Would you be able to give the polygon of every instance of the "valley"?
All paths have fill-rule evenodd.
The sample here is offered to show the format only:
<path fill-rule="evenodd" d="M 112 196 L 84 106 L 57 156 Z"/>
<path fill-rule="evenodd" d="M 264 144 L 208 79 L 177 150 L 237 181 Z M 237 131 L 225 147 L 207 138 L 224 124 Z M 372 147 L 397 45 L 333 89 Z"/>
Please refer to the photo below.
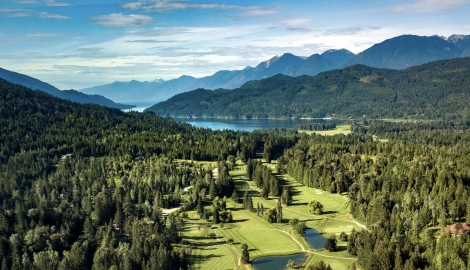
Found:
<path fill-rule="evenodd" d="M 470 68 L 469 1 L 404 0 L 400 1 L 332 1 L 108 0 L 13 0 L 0 2 L 0 242 L 0 270 L 279 270 L 425 270 L 470 269 Z"/>

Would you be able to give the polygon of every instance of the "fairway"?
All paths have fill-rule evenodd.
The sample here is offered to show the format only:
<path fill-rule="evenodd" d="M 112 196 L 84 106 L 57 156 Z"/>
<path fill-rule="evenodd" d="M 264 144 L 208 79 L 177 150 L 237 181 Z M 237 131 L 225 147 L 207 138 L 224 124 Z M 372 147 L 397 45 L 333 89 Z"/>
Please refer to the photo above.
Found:
<path fill-rule="evenodd" d="M 324 135 L 331 136 L 339 134 L 344 134 L 346 135 L 351 133 L 351 125 L 339 125 L 333 130 L 314 131 L 306 130 L 299 130 L 299 132 L 304 133 L 311 134 L 315 133 L 320 135 Z"/>
<path fill-rule="evenodd" d="M 188 212 L 190 219 L 186 219 L 184 238 L 192 246 L 191 259 L 194 269 L 252 269 L 251 265 L 240 264 L 241 244 L 247 244 L 250 257 L 250 261 L 256 258 L 271 255 L 284 255 L 305 252 L 309 255 L 306 265 L 322 260 L 331 265 L 333 269 L 346 269 L 357 259 L 346 252 L 346 243 L 338 239 L 338 235 L 342 232 L 349 233 L 352 229 L 361 230 L 361 226 L 349 217 L 348 213 L 347 196 L 335 194 L 301 185 L 288 175 L 277 175 L 281 187 L 285 185 L 290 186 L 292 191 L 294 200 L 292 205 L 288 206 L 283 205 L 283 223 L 279 224 L 266 222 L 262 217 L 257 215 L 256 211 L 252 212 L 243 209 L 241 203 L 235 203 L 231 200 L 228 201 L 228 207 L 232 212 L 234 222 L 225 224 L 212 224 L 199 218 L 194 211 Z M 293 232 L 288 220 L 295 218 L 306 221 L 307 226 L 321 232 L 325 237 L 336 236 L 338 240 L 338 251 L 330 252 L 323 249 L 317 250 L 311 249 L 304 238 Z M 260 189 L 245 178 L 245 166 L 239 163 L 230 174 L 235 182 L 236 189 L 241 200 L 246 190 L 252 197 L 254 208 L 259 204 L 263 205 L 264 210 L 275 207 L 277 203 L 277 197 L 262 198 L 259 193 Z M 315 215 L 309 212 L 308 202 L 312 200 L 320 201 L 324 206 L 324 215 Z"/>

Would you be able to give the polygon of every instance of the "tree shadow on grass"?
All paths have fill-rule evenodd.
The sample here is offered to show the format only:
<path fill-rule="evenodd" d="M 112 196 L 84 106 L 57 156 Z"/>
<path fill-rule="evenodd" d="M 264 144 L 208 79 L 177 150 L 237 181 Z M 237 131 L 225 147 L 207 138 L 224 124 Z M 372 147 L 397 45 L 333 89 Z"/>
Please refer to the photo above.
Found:
<path fill-rule="evenodd" d="M 234 220 L 230 223 L 238 223 L 247 221 L 250 219 L 236 219 L 238 220 Z"/>
<path fill-rule="evenodd" d="M 336 211 L 325 211 L 322 213 L 323 215 L 328 214 L 335 214 L 339 212 Z"/>
<path fill-rule="evenodd" d="M 213 241 L 209 242 L 195 242 L 191 244 L 195 247 L 206 247 L 220 245 L 225 243 L 225 240 L 224 242 L 220 241 Z"/>
<path fill-rule="evenodd" d="M 278 174 L 274 174 L 272 175 L 277 176 L 278 180 L 278 184 L 280 187 L 287 186 L 291 186 L 289 182 L 285 179 L 281 176 L 283 175 Z"/>
<path fill-rule="evenodd" d="M 347 246 L 337 246 L 335 250 L 332 252 L 339 252 L 347 250 Z"/>
<path fill-rule="evenodd" d="M 302 193 L 298 190 L 294 188 L 291 188 L 290 191 L 292 196 L 297 196 L 301 194 Z"/>
<path fill-rule="evenodd" d="M 186 240 L 197 240 L 208 239 L 207 237 L 201 236 L 184 236 L 183 239 Z"/>
<path fill-rule="evenodd" d="M 294 202 L 290 205 L 294 206 L 297 205 L 308 205 L 308 203 L 306 202 Z"/>
<path fill-rule="evenodd" d="M 191 255 L 191 257 L 194 262 L 198 262 L 200 263 L 211 260 L 215 258 L 221 257 L 224 255 L 207 254 L 209 255 Z"/>

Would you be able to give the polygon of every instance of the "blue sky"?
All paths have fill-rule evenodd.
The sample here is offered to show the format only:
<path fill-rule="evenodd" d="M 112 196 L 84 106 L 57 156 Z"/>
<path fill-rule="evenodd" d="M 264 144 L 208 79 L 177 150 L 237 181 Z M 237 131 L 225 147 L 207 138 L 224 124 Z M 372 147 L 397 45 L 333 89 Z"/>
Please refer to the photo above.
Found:
<path fill-rule="evenodd" d="M 361 52 L 374 44 L 399 35 L 407 34 L 448 36 L 454 34 L 470 34 L 470 0 L 366 0 L 362 1 L 342 0 L 306 0 L 286 1 L 264 0 L 253 1 L 179 0 L 92 0 L 0 0 L 0 67 L 29 75 L 52 84 L 61 89 L 76 89 L 109 83 L 116 81 L 170 79 L 185 75 L 199 77 L 213 74 L 219 70 L 232 70 L 256 65 L 275 56 L 288 52 L 301 56 L 307 56 L 327 50 L 345 48 L 355 53 Z"/>

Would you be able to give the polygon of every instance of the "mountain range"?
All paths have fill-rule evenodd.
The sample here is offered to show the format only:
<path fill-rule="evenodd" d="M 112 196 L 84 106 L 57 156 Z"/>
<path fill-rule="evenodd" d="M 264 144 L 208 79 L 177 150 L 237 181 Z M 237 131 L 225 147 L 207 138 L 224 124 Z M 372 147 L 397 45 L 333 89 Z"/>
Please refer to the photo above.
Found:
<path fill-rule="evenodd" d="M 35 90 L 39 90 L 47 93 L 53 96 L 84 104 L 88 103 L 101 105 L 112 108 L 125 109 L 130 109 L 136 106 L 116 103 L 109 99 L 101 95 L 93 94 L 95 95 L 88 95 L 84 93 L 74 90 L 66 90 L 62 91 L 51 85 L 29 76 L 15 72 L 0 68 L 0 78 L 1 78 L 11 83 L 21 85 L 29 88 Z"/>
<path fill-rule="evenodd" d="M 336 50 L 328 50 L 321 54 L 314 54 L 308 57 L 296 56 L 287 52 L 281 56 L 276 56 L 269 60 L 261 63 L 254 67 L 247 67 L 241 70 L 225 70 L 219 71 L 212 75 L 200 78 L 196 78 L 185 75 L 178 78 L 166 81 L 160 80 L 149 82 L 132 81 L 128 82 L 115 82 L 108 84 L 79 90 L 87 94 L 99 94 L 120 102 L 139 101 L 153 101 L 158 102 L 169 98 L 177 94 L 199 88 L 210 89 L 234 89 L 249 81 L 262 79 L 278 74 L 293 76 L 309 75 L 313 76 L 321 72 L 342 68 L 356 64 L 363 64 L 371 67 L 395 69 L 403 69 L 433 61 L 470 56 L 470 35 L 453 35 L 449 37 L 431 36 L 402 35 L 383 41 L 356 55 L 346 49 Z"/>
<path fill-rule="evenodd" d="M 199 89 L 179 94 L 166 101 L 157 104 L 147 109 L 161 116 L 168 117 L 202 118 L 261 119 L 274 118 L 278 119 L 301 118 L 319 118 L 330 117 L 347 119 L 351 117 L 357 119 L 365 116 L 369 118 L 451 119 L 469 119 L 468 108 L 470 101 L 470 57 L 436 61 L 402 70 L 374 68 L 359 64 L 344 68 L 320 73 L 315 76 L 304 76 L 292 77 L 279 74 L 266 79 L 251 81 L 234 90 L 211 90 Z"/>

